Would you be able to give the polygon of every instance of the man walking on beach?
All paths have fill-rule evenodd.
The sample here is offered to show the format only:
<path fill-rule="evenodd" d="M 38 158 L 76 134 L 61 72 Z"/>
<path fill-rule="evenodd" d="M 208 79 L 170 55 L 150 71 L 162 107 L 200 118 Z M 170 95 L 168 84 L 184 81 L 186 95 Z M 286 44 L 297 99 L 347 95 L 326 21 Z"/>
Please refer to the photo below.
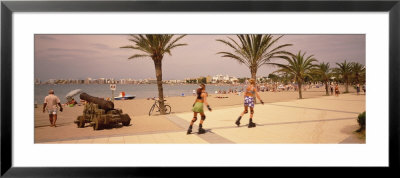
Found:
<path fill-rule="evenodd" d="M 62 106 L 60 102 L 60 99 L 55 95 L 54 94 L 54 90 L 49 90 L 49 95 L 45 97 L 43 107 L 43 112 L 45 112 L 45 108 L 48 111 L 49 115 L 49 119 L 51 126 L 52 127 L 56 127 L 57 113 L 57 104 L 60 108 L 61 113 L 63 110 Z"/>

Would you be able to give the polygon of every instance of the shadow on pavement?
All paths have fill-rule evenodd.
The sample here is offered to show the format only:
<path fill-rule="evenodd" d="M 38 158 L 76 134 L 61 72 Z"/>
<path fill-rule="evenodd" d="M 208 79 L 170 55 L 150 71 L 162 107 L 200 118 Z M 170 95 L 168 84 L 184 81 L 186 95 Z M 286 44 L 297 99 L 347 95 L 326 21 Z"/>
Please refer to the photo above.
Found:
<path fill-rule="evenodd" d="M 57 127 L 60 127 L 70 125 L 75 123 L 62 123 L 60 124 L 56 124 Z M 50 126 L 50 124 L 46 125 L 42 125 L 36 126 L 34 128 L 51 127 Z"/>

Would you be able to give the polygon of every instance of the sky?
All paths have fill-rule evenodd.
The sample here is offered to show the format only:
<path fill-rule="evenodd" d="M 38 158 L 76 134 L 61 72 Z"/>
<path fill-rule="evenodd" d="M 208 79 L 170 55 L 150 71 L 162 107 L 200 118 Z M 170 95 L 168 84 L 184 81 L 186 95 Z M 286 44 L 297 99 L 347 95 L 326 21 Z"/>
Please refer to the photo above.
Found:
<path fill-rule="evenodd" d="M 46 82 L 49 79 L 85 79 L 89 77 L 93 79 L 103 78 L 126 79 L 130 78 L 138 80 L 140 79 L 155 78 L 155 73 L 154 64 L 151 58 L 139 58 L 128 60 L 131 55 L 144 53 L 136 50 L 120 48 L 120 47 L 134 44 L 129 40 L 131 36 L 127 35 L 35 35 L 34 77 Z M 215 39 L 222 39 L 227 40 L 229 36 L 236 39 L 235 35 L 187 35 L 178 42 L 185 43 L 188 45 L 175 48 L 171 51 L 172 56 L 165 54 L 163 60 L 163 80 L 182 80 L 186 78 L 196 78 L 202 76 L 211 76 L 219 74 L 240 77 L 251 77 L 250 70 L 244 65 L 237 62 L 232 59 L 223 57 L 217 53 L 223 51 L 231 51 L 231 48 L 220 42 Z M 306 56 L 311 55 L 320 62 L 329 62 L 331 67 L 336 67 L 336 63 L 340 63 L 346 60 L 352 62 L 357 62 L 365 65 L 365 35 L 284 35 L 277 43 L 277 45 L 288 44 L 293 44 L 293 46 L 286 47 L 285 50 L 297 54 L 299 51 L 306 52 Z M 270 65 L 264 65 L 257 71 L 257 76 L 265 76 L 278 69 Z M 284 63 L 282 59 L 275 59 L 270 62 Z M 274 38 L 281 36 L 277 34 Z"/>

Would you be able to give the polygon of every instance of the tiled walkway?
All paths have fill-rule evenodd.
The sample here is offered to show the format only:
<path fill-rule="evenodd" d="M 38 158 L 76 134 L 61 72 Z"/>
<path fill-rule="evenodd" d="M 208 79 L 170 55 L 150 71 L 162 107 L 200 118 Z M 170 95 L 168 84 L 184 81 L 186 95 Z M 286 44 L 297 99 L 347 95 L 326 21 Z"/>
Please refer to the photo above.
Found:
<path fill-rule="evenodd" d="M 119 136 L 78 140 L 68 140 L 52 142 L 46 142 L 50 144 L 57 143 L 107 144 L 214 144 L 235 144 L 258 143 L 262 144 L 277 143 L 285 144 L 298 143 L 364 143 L 365 141 L 357 138 L 352 132 L 359 128 L 356 119 L 359 113 L 365 111 L 365 95 L 346 94 L 338 97 L 332 96 L 310 99 L 295 100 L 288 102 L 271 103 L 263 105 L 259 104 L 255 105 L 255 112 L 253 120 L 258 126 L 254 128 L 247 128 L 249 114 L 245 115 L 241 121 L 241 126 L 237 127 L 234 123 L 236 119 L 243 110 L 242 106 L 213 110 L 213 112 L 206 112 L 207 118 L 202 126 L 208 131 L 204 134 L 197 134 L 197 124 L 193 128 L 193 134 L 187 135 L 186 130 L 194 113 L 180 113 L 173 115 L 166 115 L 165 117 L 173 122 L 178 126 L 182 128 L 182 131 L 155 133 L 146 133 L 124 136 Z"/>

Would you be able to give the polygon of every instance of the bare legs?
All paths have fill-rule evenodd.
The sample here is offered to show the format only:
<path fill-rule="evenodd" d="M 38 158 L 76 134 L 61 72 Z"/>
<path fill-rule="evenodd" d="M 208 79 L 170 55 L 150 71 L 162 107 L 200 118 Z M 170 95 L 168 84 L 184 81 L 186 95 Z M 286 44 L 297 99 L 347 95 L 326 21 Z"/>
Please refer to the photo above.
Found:
<path fill-rule="evenodd" d="M 248 106 L 244 106 L 244 110 L 240 115 L 236 121 L 235 124 L 238 126 L 240 126 L 240 121 L 243 116 L 243 115 L 248 113 Z M 255 127 L 255 123 L 252 122 L 252 118 L 254 113 L 254 108 L 252 107 L 250 107 L 250 111 L 249 126 L 247 127 L 252 128 L 250 127 Z"/>
<path fill-rule="evenodd" d="M 49 120 L 52 128 L 53 126 L 56 127 L 56 125 L 57 115 L 55 114 L 49 114 Z"/>
<path fill-rule="evenodd" d="M 200 116 L 201 114 L 201 119 L 199 125 L 199 132 L 197 133 L 201 134 L 206 132 L 205 131 L 202 127 L 202 125 L 206 117 L 203 111 L 202 113 L 201 111 Z M 199 113 L 195 112 L 193 113 L 193 118 L 190 124 L 189 128 L 187 132 L 187 134 L 190 134 L 192 132 L 192 128 L 195 121 L 196 123 L 197 119 L 197 114 Z"/>
<path fill-rule="evenodd" d="M 243 115 L 248 113 L 248 106 L 244 106 L 244 110 L 240 115 L 238 118 L 235 123 L 239 128 L 240 125 L 240 121 L 243 116 Z"/>
<path fill-rule="evenodd" d="M 244 116 L 243 115 L 248 113 L 248 106 L 244 106 L 244 110 L 241 114 L 240 117 Z"/>
<path fill-rule="evenodd" d="M 197 112 L 192 113 L 194 114 L 193 119 L 191 121 L 190 126 L 193 126 L 194 122 L 198 121 L 197 120 Z"/>
<path fill-rule="evenodd" d="M 53 124 L 53 114 L 49 114 L 49 120 L 52 128 Z"/>
<path fill-rule="evenodd" d="M 53 116 L 54 121 L 53 119 L 53 126 L 56 127 L 56 125 L 57 115 L 55 113 Z"/>

